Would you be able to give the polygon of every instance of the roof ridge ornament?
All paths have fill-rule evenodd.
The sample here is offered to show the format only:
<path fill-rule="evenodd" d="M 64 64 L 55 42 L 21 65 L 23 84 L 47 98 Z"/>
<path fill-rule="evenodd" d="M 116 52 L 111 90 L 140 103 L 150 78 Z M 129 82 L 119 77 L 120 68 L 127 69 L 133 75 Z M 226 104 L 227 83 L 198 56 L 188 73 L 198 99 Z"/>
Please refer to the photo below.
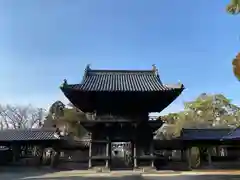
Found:
<path fill-rule="evenodd" d="M 181 88 L 185 88 L 183 84 L 180 80 L 178 80 L 178 84 Z"/>
<path fill-rule="evenodd" d="M 86 69 L 85 67 L 84 75 L 82 81 L 82 83 L 87 76 L 88 74 L 88 72 L 92 69 L 90 68 L 91 64 L 87 64 Z"/>
<path fill-rule="evenodd" d="M 183 83 L 179 80 L 178 79 L 178 84 L 181 85 L 183 85 Z"/>
<path fill-rule="evenodd" d="M 91 64 L 87 64 L 86 68 L 86 72 L 87 71 L 91 70 Z"/>
<path fill-rule="evenodd" d="M 157 79 L 158 77 L 160 81 L 160 78 L 157 66 L 155 65 L 157 64 L 153 64 L 152 66 L 152 70 L 155 75 L 156 77 L 157 75 Z"/>
<path fill-rule="evenodd" d="M 67 81 L 68 80 L 64 79 L 62 85 L 59 87 L 62 88 L 68 85 Z"/>
<path fill-rule="evenodd" d="M 159 75 L 158 70 L 155 64 L 152 65 L 152 70 L 155 74 L 157 77 Z"/>

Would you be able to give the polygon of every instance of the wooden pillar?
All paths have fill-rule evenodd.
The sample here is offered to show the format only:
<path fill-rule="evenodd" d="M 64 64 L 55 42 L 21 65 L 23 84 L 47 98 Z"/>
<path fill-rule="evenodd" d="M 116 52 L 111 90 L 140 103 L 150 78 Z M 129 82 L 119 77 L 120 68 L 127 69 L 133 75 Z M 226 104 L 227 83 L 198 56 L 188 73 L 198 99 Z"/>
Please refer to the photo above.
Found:
<path fill-rule="evenodd" d="M 153 142 L 154 142 L 152 139 L 150 147 L 150 154 L 152 159 L 151 160 L 151 167 L 154 168 L 155 167 L 154 164 L 154 152 L 153 154 L 154 150 L 154 146 Z"/>
<path fill-rule="evenodd" d="M 41 165 L 42 163 L 43 151 L 43 147 L 41 145 L 37 145 L 35 146 L 34 146 L 33 150 L 33 154 L 36 161 L 35 162 L 36 164 L 34 165 Z"/>
<path fill-rule="evenodd" d="M 13 158 L 12 159 L 13 162 L 16 162 L 16 158 L 17 160 L 16 155 L 16 149 L 15 145 L 11 145 L 12 153 Z"/>
<path fill-rule="evenodd" d="M 39 155 L 39 165 L 42 165 L 43 161 L 43 160 L 44 146 L 40 146 L 39 149 L 40 154 Z"/>
<path fill-rule="evenodd" d="M 42 165 L 46 165 L 47 163 L 47 154 L 45 153 L 47 153 L 45 149 L 43 149 L 42 158 L 41 163 Z"/>
<path fill-rule="evenodd" d="M 109 153 L 110 142 L 108 137 L 107 136 L 106 150 L 106 157 L 109 158 L 110 154 Z M 108 158 L 106 161 L 105 167 L 108 168 L 109 168 L 109 160 Z"/>
<path fill-rule="evenodd" d="M 89 154 L 88 167 L 89 169 L 92 168 L 92 140 L 90 140 L 89 145 Z"/>
<path fill-rule="evenodd" d="M 19 145 L 13 144 L 12 143 L 11 147 L 13 154 L 13 162 L 14 162 L 18 161 L 20 154 L 20 149 Z"/>
<path fill-rule="evenodd" d="M 211 150 L 212 149 L 208 147 L 207 151 L 208 159 L 208 165 L 212 166 L 210 165 L 212 165 L 212 160 L 211 153 L 212 155 Z"/>
<path fill-rule="evenodd" d="M 136 135 L 137 131 L 137 124 L 136 123 L 132 124 L 134 125 L 134 135 L 132 144 L 133 152 L 133 159 L 134 163 L 133 161 L 134 168 L 137 168 L 138 167 L 137 158 L 137 148 L 136 150 L 137 146 L 137 133 Z"/>
<path fill-rule="evenodd" d="M 55 163 L 54 165 L 54 159 L 55 151 L 51 151 L 51 155 L 50 156 L 51 160 L 50 165 L 52 167 L 54 167 Z"/>
<path fill-rule="evenodd" d="M 55 167 L 58 166 L 60 158 L 60 153 L 59 148 L 56 152 L 55 157 Z"/>
<path fill-rule="evenodd" d="M 60 153 L 59 149 L 54 149 L 56 150 L 52 152 L 51 157 L 51 167 L 55 168 L 58 164 L 59 163 Z"/>
<path fill-rule="evenodd" d="M 191 156 L 191 148 L 188 148 L 186 151 L 187 163 L 189 171 L 190 170 L 192 169 L 192 165 Z"/>
<path fill-rule="evenodd" d="M 137 168 L 137 153 L 136 146 L 136 142 L 137 141 L 133 142 L 133 150 L 134 164 L 134 168 Z"/>
<path fill-rule="evenodd" d="M 181 161 L 184 161 L 185 159 L 185 150 L 182 149 L 181 152 Z"/>

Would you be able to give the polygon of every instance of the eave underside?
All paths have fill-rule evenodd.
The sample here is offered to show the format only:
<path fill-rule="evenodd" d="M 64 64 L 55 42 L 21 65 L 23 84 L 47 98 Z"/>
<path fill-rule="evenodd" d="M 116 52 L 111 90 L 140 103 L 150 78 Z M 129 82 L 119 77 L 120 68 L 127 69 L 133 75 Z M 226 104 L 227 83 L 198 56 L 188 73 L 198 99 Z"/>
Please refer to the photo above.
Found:
<path fill-rule="evenodd" d="M 91 112 L 95 111 L 106 113 L 117 113 L 152 112 L 160 112 L 175 100 L 181 93 L 184 89 L 179 89 L 167 91 L 145 92 L 89 92 L 85 92 L 77 90 L 69 89 L 62 89 L 65 95 L 71 103 L 84 112 Z"/>
<path fill-rule="evenodd" d="M 96 131 L 100 129 L 102 132 L 102 129 L 118 129 L 120 128 L 131 131 L 135 129 L 140 129 L 140 131 L 144 130 L 144 129 L 148 128 L 153 132 L 160 128 L 163 124 L 163 121 L 159 120 L 153 121 L 142 121 L 136 122 L 138 121 L 133 122 L 126 120 L 128 121 L 117 121 L 111 120 L 103 121 L 85 120 L 87 121 L 81 121 L 81 125 L 86 129 L 91 132 L 92 132 Z M 108 132 L 107 130 L 106 132 Z M 141 133 L 143 133 L 142 131 Z"/>
<path fill-rule="evenodd" d="M 153 138 L 153 132 L 157 129 L 161 127 L 163 123 L 161 120 L 152 122 L 151 121 L 133 122 L 127 121 L 123 122 L 113 122 L 97 121 L 91 120 L 93 121 L 83 121 L 81 122 L 82 126 L 90 132 L 92 133 L 92 138 L 95 140 L 106 140 L 106 138 L 108 138 L 112 141 L 121 141 L 119 142 L 126 141 L 130 141 L 134 139 L 135 139 L 141 144 L 146 144 L 150 142 Z"/>

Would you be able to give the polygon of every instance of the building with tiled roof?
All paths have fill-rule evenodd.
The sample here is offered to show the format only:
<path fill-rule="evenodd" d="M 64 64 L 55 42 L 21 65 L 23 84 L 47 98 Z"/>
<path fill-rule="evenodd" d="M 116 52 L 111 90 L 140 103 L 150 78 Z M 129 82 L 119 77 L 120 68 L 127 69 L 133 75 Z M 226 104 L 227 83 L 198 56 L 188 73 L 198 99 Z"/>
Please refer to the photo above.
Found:
<path fill-rule="evenodd" d="M 136 168 L 141 166 L 143 161 L 147 163 L 152 168 L 154 168 L 154 161 L 156 157 L 153 153 L 153 140 L 154 132 L 164 123 L 159 119 L 154 121 L 149 119 L 149 112 L 160 112 L 175 100 L 181 93 L 184 89 L 183 84 L 179 83 L 172 85 L 167 85 L 162 82 L 155 64 L 152 69 L 144 70 L 107 70 L 91 69 L 89 65 L 86 67 L 82 81 L 78 84 L 70 84 L 65 80 L 61 87 L 62 91 L 72 104 L 85 113 L 90 114 L 87 119 L 80 122 L 83 127 L 89 131 L 89 137 L 85 140 L 86 144 L 89 148 L 89 168 L 94 167 L 94 161 L 98 161 L 98 166 L 105 164 L 105 168 L 114 167 L 114 162 L 125 162 L 125 160 L 119 160 L 111 156 L 111 148 L 110 144 L 116 142 L 131 142 L 133 162 L 127 164 L 133 166 L 130 168 Z M 123 163 L 122 166 L 126 165 Z"/>
<path fill-rule="evenodd" d="M 0 131 L 0 143 L 15 141 L 13 142 L 22 141 L 36 141 L 53 140 L 60 140 L 60 136 L 57 134 L 55 129 L 17 129 L 6 129 Z"/>

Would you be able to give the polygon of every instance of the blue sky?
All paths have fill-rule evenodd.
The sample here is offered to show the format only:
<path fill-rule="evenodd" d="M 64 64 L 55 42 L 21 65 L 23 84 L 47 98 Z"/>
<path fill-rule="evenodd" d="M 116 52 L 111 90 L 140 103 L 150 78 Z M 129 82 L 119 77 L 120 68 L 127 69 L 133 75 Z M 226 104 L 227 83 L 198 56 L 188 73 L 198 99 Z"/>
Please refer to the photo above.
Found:
<path fill-rule="evenodd" d="M 132 69 L 150 69 L 154 62 L 158 67 L 163 83 L 177 83 L 179 79 L 187 88 L 184 92 L 165 112 L 177 111 L 182 108 L 182 103 L 192 99 L 203 92 L 212 93 L 222 93 L 233 100 L 233 102 L 240 105 L 240 84 L 232 74 L 231 60 L 240 50 L 240 16 L 230 16 L 225 13 L 225 6 L 229 0 L 201 0 L 197 1 L 189 0 L 100 0 L 0 0 L 0 103 L 26 104 L 30 103 L 39 107 L 46 107 L 58 99 L 66 101 L 59 87 L 65 77 L 69 83 L 77 83 L 82 79 L 84 68 L 89 62 L 93 68 Z"/>

